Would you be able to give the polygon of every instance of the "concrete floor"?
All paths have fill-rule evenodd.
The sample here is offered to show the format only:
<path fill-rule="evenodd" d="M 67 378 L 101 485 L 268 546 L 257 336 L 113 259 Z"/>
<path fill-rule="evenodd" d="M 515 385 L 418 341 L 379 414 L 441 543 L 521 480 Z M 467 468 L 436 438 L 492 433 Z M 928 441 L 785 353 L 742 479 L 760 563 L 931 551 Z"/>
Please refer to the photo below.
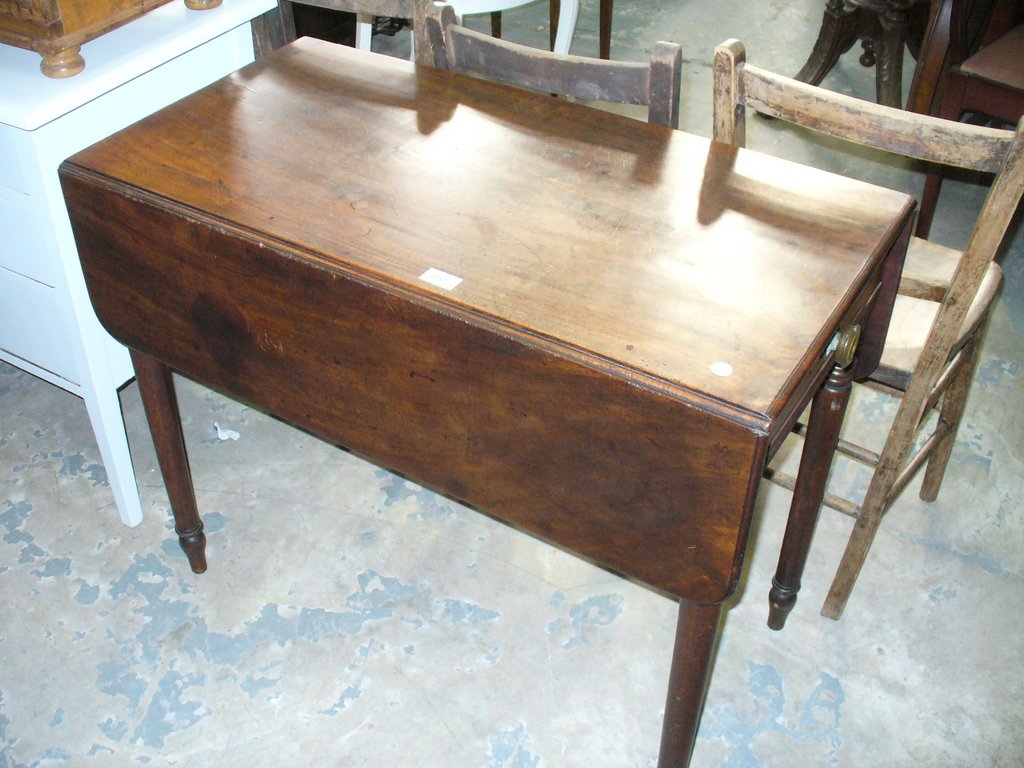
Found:
<path fill-rule="evenodd" d="M 201 387 L 182 380 L 179 391 L 199 501 L 209 536 L 210 572 L 194 577 L 178 549 L 135 385 L 122 395 L 146 519 L 134 530 L 120 525 L 82 402 L 14 368 L 0 366 L 0 766 L 411 766 L 473 768 L 639 768 L 655 765 L 675 618 L 675 605 Z M 764 482 L 744 584 L 727 614 L 693 766 L 1018 766 L 1024 764 L 1024 681 L 1020 613 L 1024 600 L 1024 439 L 1024 238 L 1018 230 L 1002 260 L 1007 278 L 992 321 L 965 422 L 938 502 L 925 505 L 910 487 L 888 516 L 842 621 L 827 621 L 817 613 L 852 522 L 826 510 L 818 527 L 799 603 L 783 633 L 765 628 L 766 599 L 791 495 Z M 677 40 L 685 47 L 683 128 L 707 136 L 710 131 L 710 57 L 714 44 L 731 35 L 747 41 L 751 61 L 782 71 L 795 71 L 810 48 L 820 17 L 820 0 L 720 1 L 680 3 L 671 10 L 633 1 L 616 4 L 613 56 L 638 59 L 655 39 Z M 801 136 L 781 125 L 754 121 L 749 145 L 917 193 L 921 180 L 916 170 Z M 936 237 L 961 245 L 986 189 L 967 181 L 946 186 Z M 546 35 L 544 5 L 506 13 L 506 37 L 528 41 Z M 825 85 L 871 98 L 873 77 L 849 54 Z M 857 398 L 849 424 L 877 432 L 893 405 L 871 393 Z M 584 1 L 574 51 L 596 53 L 597 3 Z M 843 471 L 839 482 L 863 485 L 863 475 Z M 214 425 L 237 432 L 238 440 L 218 439 Z"/>

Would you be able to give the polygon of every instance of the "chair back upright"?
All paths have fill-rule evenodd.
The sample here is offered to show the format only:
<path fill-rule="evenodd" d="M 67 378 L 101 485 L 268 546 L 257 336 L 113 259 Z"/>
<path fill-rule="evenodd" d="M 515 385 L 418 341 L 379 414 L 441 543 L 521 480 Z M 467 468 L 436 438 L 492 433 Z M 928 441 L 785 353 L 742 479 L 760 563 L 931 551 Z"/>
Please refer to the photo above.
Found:
<path fill-rule="evenodd" d="M 479 76 L 538 92 L 556 94 L 580 99 L 648 106 L 648 121 L 677 129 L 679 116 L 681 61 L 681 48 L 676 44 L 664 42 L 655 43 L 649 63 L 611 61 L 554 53 L 509 42 L 485 35 L 457 24 L 452 6 L 435 2 L 427 11 L 425 36 L 417 39 L 417 63 Z"/>

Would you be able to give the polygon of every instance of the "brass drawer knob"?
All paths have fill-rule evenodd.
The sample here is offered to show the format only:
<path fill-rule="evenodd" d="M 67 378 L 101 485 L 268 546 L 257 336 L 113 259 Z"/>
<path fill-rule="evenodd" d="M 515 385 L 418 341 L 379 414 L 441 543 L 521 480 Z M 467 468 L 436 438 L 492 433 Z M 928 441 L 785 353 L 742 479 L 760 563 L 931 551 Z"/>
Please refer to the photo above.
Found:
<path fill-rule="evenodd" d="M 848 327 L 839 333 L 835 353 L 835 363 L 843 368 L 848 367 L 854 360 L 861 333 L 861 327 L 858 323 Z"/>

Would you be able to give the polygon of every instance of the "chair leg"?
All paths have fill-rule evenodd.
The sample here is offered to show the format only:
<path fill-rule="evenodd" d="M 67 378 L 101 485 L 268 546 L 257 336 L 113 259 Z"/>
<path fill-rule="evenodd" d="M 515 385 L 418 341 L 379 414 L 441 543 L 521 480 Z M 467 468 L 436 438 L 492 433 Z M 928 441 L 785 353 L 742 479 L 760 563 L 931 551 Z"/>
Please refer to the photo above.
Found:
<path fill-rule="evenodd" d="M 288 43 L 294 41 L 297 36 L 295 24 L 293 5 L 289 0 L 279 0 L 278 5 L 284 43 Z"/>
<path fill-rule="evenodd" d="M 373 26 L 374 17 L 370 15 L 358 14 L 356 18 L 355 33 L 355 47 L 360 50 L 370 51 L 372 46 Z"/>
<path fill-rule="evenodd" d="M 599 9 L 599 58 L 607 60 L 610 59 L 610 41 L 612 24 L 613 8 L 613 0 L 600 0 Z"/>
<path fill-rule="evenodd" d="M 857 40 L 858 20 L 859 10 L 847 7 L 843 0 L 827 0 L 820 30 L 810 56 L 794 79 L 817 86 L 837 62 L 840 56 L 849 50 Z"/>
<path fill-rule="evenodd" d="M 499 39 L 501 38 L 502 16 L 501 11 L 493 11 L 490 15 L 491 36 Z"/>
<path fill-rule="evenodd" d="M 290 41 L 287 36 L 282 9 L 278 6 L 251 20 L 254 55 L 256 59 L 263 57 Z M 292 33 L 290 39 L 294 39 L 294 23 L 292 20 Z M 290 7 L 290 3 L 286 3 Z"/>
<path fill-rule="evenodd" d="M 840 618 L 868 554 L 882 519 L 890 506 L 894 486 L 913 446 L 913 439 L 922 415 L 923 404 L 920 409 L 905 396 L 902 400 L 880 456 L 852 532 L 821 610 L 823 616 L 836 620 Z"/>
<path fill-rule="evenodd" d="M 551 0 L 549 4 L 549 50 L 554 51 L 555 49 L 558 27 L 561 11 L 561 7 L 560 0 Z"/>
<path fill-rule="evenodd" d="M 841 561 L 821 610 L 821 615 L 837 621 L 841 616 L 865 561 L 885 512 L 887 497 L 891 489 L 894 478 L 890 478 L 888 482 L 880 483 L 876 472 L 848 542 Z"/>
<path fill-rule="evenodd" d="M 960 354 L 967 356 L 964 363 L 944 393 L 938 417 L 949 426 L 949 430 L 928 459 L 919 495 L 922 500 L 932 503 L 937 498 L 948 462 L 951 456 L 959 426 L 963 416 L 969 391 L 976 370 L 979 355 L 981 334 L 979 330 Z"/>
<path fill-rule="evenodd" d="M 928 239 L 939 195 L 944 174 L 944 169 L 941 165 L 929 164 L 919 206 L 919 210 L 915 230 L 915 236 L 924 239 Z"/>

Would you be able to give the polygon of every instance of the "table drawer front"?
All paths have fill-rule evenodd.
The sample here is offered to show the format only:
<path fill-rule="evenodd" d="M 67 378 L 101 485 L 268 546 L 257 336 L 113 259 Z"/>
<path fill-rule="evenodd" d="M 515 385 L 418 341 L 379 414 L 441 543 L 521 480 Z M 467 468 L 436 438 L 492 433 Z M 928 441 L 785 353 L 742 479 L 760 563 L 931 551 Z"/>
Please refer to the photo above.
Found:
<path fill-rule="evenodd" d="M 64 322 L 64 310 L 58 305 L 58 290 L 0 268 L 0 348 L 17 357 L 28 361 L 74 383 L 79 383 L 72 340 Z"/>
<path fill-rule="evenodd" d="M 0 266 L 14 272 L 50 286 L 56 285 L 57 262 L 56 245 L 43 224 L 44 216 L 40 210 L 37 199 L 0 185 Z"/>

